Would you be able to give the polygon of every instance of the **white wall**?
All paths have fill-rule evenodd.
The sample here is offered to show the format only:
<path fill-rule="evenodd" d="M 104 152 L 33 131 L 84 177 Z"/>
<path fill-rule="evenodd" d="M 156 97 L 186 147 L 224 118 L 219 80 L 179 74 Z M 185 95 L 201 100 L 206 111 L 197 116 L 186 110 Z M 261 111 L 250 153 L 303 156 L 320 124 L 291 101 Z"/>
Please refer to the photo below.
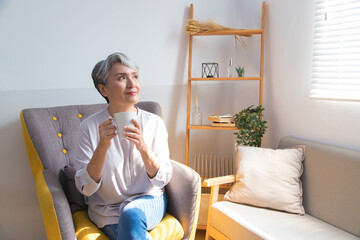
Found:
<path fill-rule="evenodd" d="M 90 72 L 95 63 L 115 51 L 123 51 L 139 63 L 141 80 L 143 84 L 142 100 L 156 100 L 162 105 L 169 134 L 169 142 L 172 158 L 184 163 L 187 67 L 187 37 L 183 31 L 188 14 L 189 2 L 185 0 L 121 1 L 100 1 L 90 0 L 51 2 L 42 0 L 26 1 L 0 0 L 0 190 L 0 239 L 42 239 L 46 238 L 22 135 L 19 117 L 20 110 L 26 108 L 78 104 L 98 103 L 103 101 L 91 84 Z M 264 139 L 264 146 L 275 147 L 282 136 L 291 135 L 353 149 L 360 150 L 358 119 L 360 115 L 359 103 L 312 100 L 308 98 L 308 84 L 310 75 L 313 1 L 271 0 L 267 5 L 265 52 L 265 82 L 264 94 L 265 118 L 269 124 L 269 129 Z M 210 19 L 229 27 L 256 28 L 260 27 L 261 1 L 237 0 L 194 0 L 195 19 L 205 20 Z M 257 101 L 256 83 L 194 85 L 193 94 L 199 96 L 200 106 L 205 117 L 212 113 L 234 113 Z M 246 39 L 248 50 L 240 49 L 235 57 L 233 39 L 220 39 L 220 49 L 211 45 L 215 42 L 200 39 L 194 40 L 194 45 L 199 52 L 194 54 L 195 59 L 193 67 L 195 74 L 200 74 L 201 62 L 208 61 L 220 62 L 220 75 L 225 75 L 227 61 L 231 57 L 236 59 L 236 64 L 245 65 L 247 74 L 256 74 L 258 70 L 257 37 Z M 195 131 L 191 138 L 196 150 L 201 153 L 214 151 L 227 152 L 232 150 L 232 140 L 228 133 L 221 137 L 220 143 L 209 144 L 217 135 L 208 131 L 204 137 Z"/>
<path fill-rule="evenodd" d="M 311 70 L 313 13 L 314 1 L 278 0 L 271 0 L 268 5 L 268 12 L 266 24 L 266 41 L 265 74 L 266 78 L 264 91 L 265 95 L 266 118 L 269 123 L 269 131 L 265 138 L 267 145 L 276 147 L 280 138 L 285 135 L 296 136 L 302 138 L 360 151 L 360 142 L 358 138 L 360 131 L 360 102 L 344 102 L 309 99 L 309 85 Z"/>

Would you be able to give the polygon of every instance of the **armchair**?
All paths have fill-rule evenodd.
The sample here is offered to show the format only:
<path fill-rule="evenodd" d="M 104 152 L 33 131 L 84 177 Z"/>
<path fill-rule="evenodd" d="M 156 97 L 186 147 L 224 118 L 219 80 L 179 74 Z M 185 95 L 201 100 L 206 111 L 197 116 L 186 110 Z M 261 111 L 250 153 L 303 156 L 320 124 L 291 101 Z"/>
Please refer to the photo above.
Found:
<path fill-rule="evenodd" d="M 108 239 L 89 218 L 83 196 L 76 190 L 74 182 L 74 170 L 69 166 L 70 159 L 74 157 L 74 146 L 78 129 L 82 120 L 106 107 L 106 104 L 96 104 L 92 105 L 79 105 L 44 108 L 25 109 L 21 111 L 20 116 L 25 143 L 33 176 L 36 184 L 36 189 L 45 228 L 48 239 L 94 239 L 99 240 Z M 195 171 L 184 165 L 172 160 L 173 176 L 166 188 L 168 199 L 167 213 L 159 225 L 149 232 L 154 239 L 194 239 L 199 211 L 201 186 L 200 177 Z M 142 109 L 153 113 L 162 116 L 160 105 L 154 102 L 140 102 L 137 106 Z"/>

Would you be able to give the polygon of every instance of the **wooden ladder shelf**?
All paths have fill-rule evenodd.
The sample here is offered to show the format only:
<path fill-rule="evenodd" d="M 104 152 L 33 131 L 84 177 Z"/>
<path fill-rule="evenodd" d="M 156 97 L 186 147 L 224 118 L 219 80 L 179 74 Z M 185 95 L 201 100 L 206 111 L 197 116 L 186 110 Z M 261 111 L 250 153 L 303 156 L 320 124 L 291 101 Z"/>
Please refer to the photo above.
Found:
<path fill-rule="evenodd" d="M 264 44 L 265 22 L 265 2 L 262 3 L 262 10 L 261 29 L 243 29 L 223 30 L 215 31 L 201 32 L 194 34 L 189 34 L 189 43 L 188 66 L 188 73 L 187 96 L 187 110 L 186 131 L 186 135 L 185 164 L 189 165 L 190 134 L 190 131 L 194 129 L 205 130 L 237 130 L 237 127 L 217 127 L 209 125 L 203 125 L 199 126 L 191 125 L 190 119 L 191 115 L 191 98 L 192 82 L 199 81 L 205 82 L 206 81 L 259 81 L 259 105 L 262 105 L 263 101 L 263 81 L 264 59 Z M 219 36 L 223 36 L 226 35 L 236 35 L 240 36 L 251 35 L 261 35 L 260 54 L 260 76 L 248 77 L 227 77 L 205 78 L 192 77 L 193 49 L 193 37 Z M 193 19 L 194 15 L 194 8 L 192 3 L 190 6 L 190 19 Z M 198 229 L 206 229 L 206 225 L 198 225 Z M 225 188 L 229 188 L 229 186 L 222 186 Z M 216 169 L 209 171 L 216 171 Z"/>

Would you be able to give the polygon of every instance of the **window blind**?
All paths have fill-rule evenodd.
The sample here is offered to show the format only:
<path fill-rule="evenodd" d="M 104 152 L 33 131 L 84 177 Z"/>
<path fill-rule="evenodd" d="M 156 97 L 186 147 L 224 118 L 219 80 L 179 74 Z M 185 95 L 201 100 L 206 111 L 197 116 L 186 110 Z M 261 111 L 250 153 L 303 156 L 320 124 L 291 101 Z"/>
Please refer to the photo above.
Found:
<path fill-rule="evenodd" d="M 315 6 L 312 67 L 311 78 L 310 97 L 316 98 L 360 101 L 360 0 L 316 0 Z"/>

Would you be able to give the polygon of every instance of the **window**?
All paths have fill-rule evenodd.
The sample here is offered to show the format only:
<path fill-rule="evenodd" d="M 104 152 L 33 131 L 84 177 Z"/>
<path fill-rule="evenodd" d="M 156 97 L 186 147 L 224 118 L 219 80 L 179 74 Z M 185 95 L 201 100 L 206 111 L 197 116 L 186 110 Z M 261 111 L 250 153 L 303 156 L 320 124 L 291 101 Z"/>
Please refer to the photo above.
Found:
<path fill-rule="evenodd" d="M 313 43 L 313 50 L 310 97 L 315 98 L 343 100 L 360 101 L 360 0 L 316 0 L 315 5 L 314 30 Z"/>

